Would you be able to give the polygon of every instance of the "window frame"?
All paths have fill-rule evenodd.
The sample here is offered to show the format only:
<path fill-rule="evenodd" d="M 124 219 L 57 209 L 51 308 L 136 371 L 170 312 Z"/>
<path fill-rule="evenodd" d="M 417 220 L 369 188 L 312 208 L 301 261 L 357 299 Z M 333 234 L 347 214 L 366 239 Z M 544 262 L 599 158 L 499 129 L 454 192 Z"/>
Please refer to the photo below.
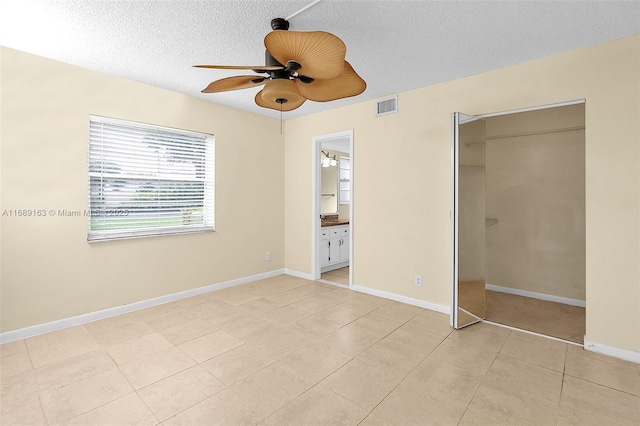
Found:
<path fill-rule="evenodd" d="M 210 134 L 95 115 L 90 115 L 87 156 L 88 199 L 87 222 L 87 241 L 91 243 L 95 242 L 172 235 L 180 235 L 215 231 L 215 136 Z M 107 176 L 113 180 L 118 179 L 133 187 L 144 182 L 153 182 L 158 184 L 156 188 L 161 195 L 163 188 L 162 183 L 171 185 L 192 184 L 202 185 L 202 196 L 189 207 L 177 207 L 177 209 L 199 209 L 201 203 L 202 213 L 201 223 L 164 226 L 156 224 L 161 221 L 158 208 L 151 211 L 157 215 L 150 221 L 157 220 L 153 226 L 134 226 L 128 228 L 92 230 L 92 219 L 101 212 L 103 216 L 125 217 L 129 216 L 129 211 L 92 204 L 92 189 L 98 188 L 103 192 L 105 187 L 104 182 L 92 187 L 92 179 L 105 179 L 105 164 L 114 159 L 104 157 L 105 142 L 96 141 L 94 126 L 101 126 L 100 133 L 110 126 L 117 126 L 130 129 L 135 132 L 148 132 L 149 137 L 160 141 L 160 146 L 168 151 L 172 146 L 171 137 L 162 140 L 162 135 L 170 134 L 180 138 L 192 139 L 194 143 L 186 146 L 193 147 L 193 151 L 202 151 L 199 155 L 191 154 L 189 158 L 204 165 L 203 178 L 176 176 L 179 171 L 178 167 L 167 168 L 165 163 L 155 176 L 150 176 L 121 173 Z M 140 163 L 134 165 L 142 168 L 133 172 L 144 170 L 142 163 L 152 161 L 160 163 L 162 154 L 158 151 L 146 157 L 138 156 L 133 160 Z M 92 156 L 96 149 L 103 155 L 97 163 L 101 171 L 95 171 L 96 160 Z M 120 140 L 114 139 L 113 144 L 121 143 L 120 149 L 130 148 L 121 136 Z M 153 199 L 159 206 L 161 196 L 156 192 Z M 168 171 L 174 173 L 174 177 L 158 176 Z M 202 140 L 199 146 L 195 144 L 196 139 Z M 185 214 L 181 211 L 175 218 Z M 179 195 L 185 196 L 188 191 L 183 194 L 179 191 Z M 102 142 L 99 148 L 94 147 Z M 122 161 L 127 163 L 128 157 Z M 116 203 L 112 199 L 108 203 Z M 127 200 L 133 204 L 134 200 Z M 174 147 L 174 152 L 179 149 Z"/>

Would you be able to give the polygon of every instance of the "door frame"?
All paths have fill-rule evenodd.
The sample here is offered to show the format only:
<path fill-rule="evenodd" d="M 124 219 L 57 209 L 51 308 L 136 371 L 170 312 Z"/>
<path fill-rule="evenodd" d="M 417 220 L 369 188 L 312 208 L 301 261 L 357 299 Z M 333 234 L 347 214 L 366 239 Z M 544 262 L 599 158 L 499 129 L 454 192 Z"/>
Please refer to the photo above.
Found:
<path fill-rule="evenodd" d="M 451 236 L 452 240 L 451 249 L 451 289 L 452 293 L 450 313 L 450 325 L 455 328 L 459 328 L 457 322 L 458 293 L 457 289 L 458 273 L 458 187 L 459 162 L 458 131 L 457 125 L 464 123 L 459 123 L 456 116 L 460 112 L 455 112 L 451 114 L 451 195 L 452 193 L 450 214 L 451 222 Z M 573 100 L 503 111 L 469 116 L 475 120 L 466 120 L 464 122 L 473 121 L 479 119 L 539 110 L 587 103 L 585 98 Z M 470 325 L 484 320 L 480 320 L 465 325 Z"/>
<path fill-rule="evenodd" d="M 354 130 L 350 129 L 334 133 L 312 136 L 312 154 L 311 158 L 312 164 L 312 199 L 311 220 L 312 264 L 311 273 L 314 280 L 321 279 L 321 263 L 319 257 L 320 250 L 318 246 L 321 223 L 320 217 L 321 213 L 321 179 L 320 154 L 322 142 L 338 139 L 349 139 L 349 148 L 351 175 L 349 188 L 351 197 L 349 209 L 349 287 L 353 287 L 353 274 L 354 228 L 354 161 Z"/>

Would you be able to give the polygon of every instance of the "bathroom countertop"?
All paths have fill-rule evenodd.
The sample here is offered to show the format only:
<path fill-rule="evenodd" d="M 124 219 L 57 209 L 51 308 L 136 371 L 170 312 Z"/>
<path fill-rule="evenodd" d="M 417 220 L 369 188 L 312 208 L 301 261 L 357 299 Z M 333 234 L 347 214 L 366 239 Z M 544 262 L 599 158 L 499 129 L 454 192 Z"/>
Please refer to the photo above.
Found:
<path fill-rule="evenodd" d="M 321 227 L 338 226 L 343 225 L 347 225 L 349 224 L 349 220 L 332 220 L 328 221 L 321 221 Z"/>

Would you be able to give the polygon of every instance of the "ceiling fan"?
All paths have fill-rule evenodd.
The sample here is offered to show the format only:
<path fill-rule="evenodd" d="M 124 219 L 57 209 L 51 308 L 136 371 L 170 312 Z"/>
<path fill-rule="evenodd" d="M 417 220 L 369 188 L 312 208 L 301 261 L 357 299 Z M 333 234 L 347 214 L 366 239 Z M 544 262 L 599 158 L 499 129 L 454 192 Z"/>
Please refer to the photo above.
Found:
<path fill-rule="evenodd" d="M 342 40 L 333 34 L 321 31 L 308 32 L 288 31 L 289 22 L 281 17 L 271 20 L 272 31 L 264 39 L 265 48 L 265 66 L 196 65 L 194 67 L 218 69 L 249 69 L 267 76 L 244 75 L 225 78 L 210 83 L 202 92 L 207 93 L 216 93 L 265 85 L 263 89 L 256 94 L 255 101 L 259 106 L 280 111 L 290 111 L 299 107 L 307 100 L 326 102 L 358 95 L 366 89 L 366 82 L 359 76 L 345 59 L 346 47 Z"/>

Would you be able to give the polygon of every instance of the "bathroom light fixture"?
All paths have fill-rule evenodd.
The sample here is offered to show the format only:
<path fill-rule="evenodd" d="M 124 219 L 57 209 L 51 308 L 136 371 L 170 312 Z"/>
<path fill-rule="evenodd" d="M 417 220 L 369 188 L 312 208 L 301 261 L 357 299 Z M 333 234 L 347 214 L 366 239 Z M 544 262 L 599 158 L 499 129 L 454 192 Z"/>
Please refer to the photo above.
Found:
<path fill-rule="evenodd" d="M 321 167 L 324 167 L 337 166 L 338 163 L 335 154 L 332 159 L 331 157 L 330 157 L 328 152 L 321 151 L 325 156 L 326 157 L 321 157 Z"/>

